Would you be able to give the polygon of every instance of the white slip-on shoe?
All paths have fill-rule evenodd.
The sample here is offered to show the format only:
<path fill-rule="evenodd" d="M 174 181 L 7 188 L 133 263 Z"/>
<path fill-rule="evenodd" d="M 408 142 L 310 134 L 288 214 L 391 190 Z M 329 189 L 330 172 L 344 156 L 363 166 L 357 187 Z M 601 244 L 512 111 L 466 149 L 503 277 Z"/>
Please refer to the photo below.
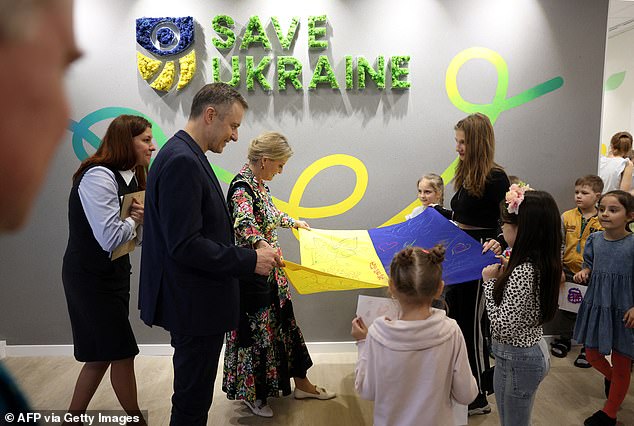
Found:
<path fill-rule="evenodd" d="M 255 415 L 268 418 L 273 417 L 273 412 L 270 406 L 266 404 L 263 404 L 261 400 L 256 400 L 254 404 L 246 400 L 243 400 L 243 402 Z"/>
<path fill-rule="evenodd" d="M 317 394 L 312 393 L 303 391 L 299 389 L 295 388 L 294 393 L 294 399 L 311 399 L 328 400 L 336 397 L 336 393 L 332 392 L 329 392 L 325 389 L 321 387 L 316 386 Z"/>

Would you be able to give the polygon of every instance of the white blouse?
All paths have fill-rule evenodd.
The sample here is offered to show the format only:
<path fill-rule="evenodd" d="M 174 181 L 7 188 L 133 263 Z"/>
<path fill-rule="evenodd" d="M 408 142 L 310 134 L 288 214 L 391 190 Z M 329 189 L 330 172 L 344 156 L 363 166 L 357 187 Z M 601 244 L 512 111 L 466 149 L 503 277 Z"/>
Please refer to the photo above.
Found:
<path fill-rule="evenodd" d="M 137 223 L 129 217 L 122 221 L 120 217 L 120 202 L 118 194 L 118 186 L 113 172 L 105 167 L 99 166 L 92 168 L 85 173 L 79 185 L 78 192 L 83 209 L 90 226 L 97 241 L 104 251 L 110 252 L 123 243 L 136 238 L 139 244 L 141 236 L 137 234 Z M 118 171 L 128 185 L 134 177 L 134 173 L 130 171 Z"/>

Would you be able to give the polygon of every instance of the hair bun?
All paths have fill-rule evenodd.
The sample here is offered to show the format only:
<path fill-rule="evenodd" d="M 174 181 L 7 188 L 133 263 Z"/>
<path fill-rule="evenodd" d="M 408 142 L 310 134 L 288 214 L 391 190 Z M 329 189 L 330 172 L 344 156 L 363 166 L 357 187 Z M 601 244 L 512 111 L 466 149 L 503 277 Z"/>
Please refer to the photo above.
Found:
<path fill-rule="evenodd" d="M 414 262 L 413 261 L 414 248 L 410 246 L 400 251 L 396 254 L 395 259 L 394 259 L 399 266 L 405 266 L 410 264 Z"/>
<path fill-rule="evenodd" d="M 427 250 L 430 262 L 434 264 L 440 264 L 444 261 L 445 257 L 444 255 L 445 255 L 446 250 L 444 246 L 440 244 L 438 244 L 432 248 Z"/>

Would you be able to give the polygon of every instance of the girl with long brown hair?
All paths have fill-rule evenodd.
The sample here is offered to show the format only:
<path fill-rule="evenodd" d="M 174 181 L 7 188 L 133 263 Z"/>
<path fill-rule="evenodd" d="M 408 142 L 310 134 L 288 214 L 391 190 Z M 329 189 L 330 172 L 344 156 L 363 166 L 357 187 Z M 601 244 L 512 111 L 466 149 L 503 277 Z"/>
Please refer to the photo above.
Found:
<path fill-rule="evenodd" d="M 495 147 L 495 137 L 492 124 L 485 114 L 475 113 L 459 121 L 454 128 L 455 132 L 456 150 L 459 156 L 459 161 L 454 182 L 456 192 L 451 201 L 453 219 L 461 229 L 483 244 L 483 251 L 491 250 L 500 255 L 502 248 L 497 239 L 500 233 L 498 226 L 499 212 L 499 205 L 510 185 L 505 171 L 494 161 Z M 469 406 L 469 414 L 488 414 L 491 410 L 486 397 L 486 393 L 492 393 L 492 375 L 486 338 L 488 334 L 488 321 L 485 314 L 481 287 L 478 280 L 449 286 L 445 298 L 449 309 L 447 314 L 457 321 L 465 338 L 470 365 L 480 391 L 477 397 Z"/>

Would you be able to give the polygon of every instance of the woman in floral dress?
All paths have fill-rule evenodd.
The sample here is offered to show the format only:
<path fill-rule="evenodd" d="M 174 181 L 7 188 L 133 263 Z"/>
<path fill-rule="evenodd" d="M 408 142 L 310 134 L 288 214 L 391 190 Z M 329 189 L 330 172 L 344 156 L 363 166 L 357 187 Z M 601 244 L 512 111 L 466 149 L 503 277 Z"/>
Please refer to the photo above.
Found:
<path fill-rule="evenodd" d="M 290 377 L 294 379 L 295 385 L 294 398 L 299 399 L 311 398 L 320 399 L 332 399 L 335 394 L 313 385 L 306 376 L 306 372 L 313 364 L 294 316 L 288 280 L 282 268 L 274 268 L 268 277 L 245 276 L 240 281 L 241 310 L 239 329 L 227 333 L 224 365 L 223 390 L 229 399 L 243 400 L 255 415 L 270 417 L 274 414 L 267 402 L 267 397 L 278 397 L 280 390 L 284 396 L 291 394 Z M 237 245 L 258 249 L 269 246 L 281 251 L 278 241 L 277 227 L 311 229 L 306 222 L 294 219 L 277 209 L 272 200 L 268 186 L 263 182 L 272 180 L 275 175 L 281 173 L 285 164 L 293 152 L 284 136 L 274 132 L 264 132 L 250 143 L 247 162 L 233 180 L 228 191 L 228 204 L 233 217 Z"/>

